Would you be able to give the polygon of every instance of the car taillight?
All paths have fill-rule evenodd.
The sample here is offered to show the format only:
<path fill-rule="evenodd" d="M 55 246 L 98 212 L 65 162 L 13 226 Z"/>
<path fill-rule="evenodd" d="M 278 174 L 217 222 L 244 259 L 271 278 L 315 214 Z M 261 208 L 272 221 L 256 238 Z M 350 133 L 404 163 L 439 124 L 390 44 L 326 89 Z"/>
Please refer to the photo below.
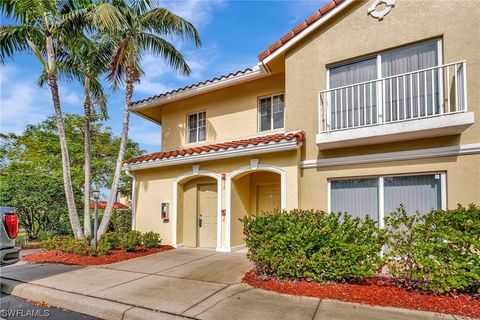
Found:
<path fill-rule="evenodd" d="M 18 218 L 17 214 L 13 213 L 7 213 L 4 217 L 5 227 L 8 235 L 10 239 L 14 239 L 17 237 L 18 233 Z"/>

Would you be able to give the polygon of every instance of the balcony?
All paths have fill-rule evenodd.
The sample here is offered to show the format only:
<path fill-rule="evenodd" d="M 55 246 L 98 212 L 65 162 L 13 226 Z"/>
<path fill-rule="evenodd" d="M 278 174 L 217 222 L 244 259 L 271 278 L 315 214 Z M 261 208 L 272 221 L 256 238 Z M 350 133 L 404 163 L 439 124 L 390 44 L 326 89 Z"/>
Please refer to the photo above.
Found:
<path fill-rule="evenodd" d="M 467 112 L 467 87 L 466 60 L 397 75 L 335 88 L 318 92 L 319 122 L 319 132 L 316 137 L 316 141 L 320 149 L 327 149 L 348 147 L 459 134 L 474 123 L 474 117 L 473 112 Z"/>

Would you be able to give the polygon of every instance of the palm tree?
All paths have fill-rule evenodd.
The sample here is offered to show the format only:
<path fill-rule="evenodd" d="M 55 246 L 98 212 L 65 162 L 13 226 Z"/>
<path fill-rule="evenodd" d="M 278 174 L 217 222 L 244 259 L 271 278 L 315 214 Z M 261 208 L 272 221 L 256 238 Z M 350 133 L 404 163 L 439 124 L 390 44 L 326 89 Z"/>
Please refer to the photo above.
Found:
<path fill-rule="evenodd" d="M 61 150 L 64 186 L 66 199 L 72 230 L 76 238 L 83 238 L 83 233 L 78 216 L 72 186 L 69 156 L 57 80 L 57 68 L 58 50 L 67 39 L 75 39 L 82 36 L 83 27 L 88 23 L 97 26 L 107 27 L 111 30 L 123 23 L 116 7 L 106 3 L 95 4 L 88 0 L 71 0 L 67 1 L 47 0 L 0 0 L 0 11 L 8 17 L 14 18 L 20 24 L 0 27 L 0 62 L 4 62 L 6 58 L 12 58 L 16 52 L 29 51 L 33 52 L 42 66 L 47 76 L 53 103 Z"/>
<path fill-rule="evenodd" d="M 112 49 L 109 43 L 99 41 L 98 39 L 86 36 L 77 38 L 75 41 L 66 41 L 66 47 L 69 52 L 63 52 L 57 64 L 59 73 L 59 77 L 69 80 L 73 79 L 79 81 L 83 87 L 84 129 L 84 193 L 84 236 L 88 238 L 92 235 L 90 212 L 91 170 L 91 121 L 92 113 L 96 113 L 95 105 L 99 110 L 99 114 L 103 120 L 108 120 L 107 103 L 107 99 L 100 81 L 99 77 L 107 71 L 112 52 Z M 39 80 L 39 85 L 42 86 L 46 84 L 47 80 L 47 75 L 44 71 Z"/>
<path fill-rule="evenodd" d="M 151 0 L 128 1 L 124 0 L 115 0 L 111 2 L 122 14 L 125 21 L 123 28 L 107 35 L 116 45 L 110 66 L 109 80 L 113 82 L 114 89 L 120 84 L 125 84 L 125 103 L 123 115 L 123 123 L 120 146 L 108 202 L 99 229 L 99 237 L 106 232 L 112 213 L 114 201 L 116 197 L 128 135 L 131 99 L 134 91 L 134 84 L 138 82 L 143 72 L 141 66 L 142 57 L 148 52 L 161 56 L 174 69 L 185 75 L 189 75 L 191 71 L 183 56 L 165 37 L 177 37 L 188 40 L 193 40 L 196 46 L 200 46 L 201 42 L 198 32 L 192 24 L 164 8 L 153 7 Z"/>

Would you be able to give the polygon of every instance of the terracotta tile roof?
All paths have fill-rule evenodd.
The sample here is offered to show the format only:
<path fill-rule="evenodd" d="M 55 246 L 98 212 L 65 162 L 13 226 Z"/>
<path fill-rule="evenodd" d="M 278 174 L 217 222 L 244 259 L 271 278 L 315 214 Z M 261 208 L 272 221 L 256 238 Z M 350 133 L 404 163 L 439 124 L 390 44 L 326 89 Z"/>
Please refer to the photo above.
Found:
<path fill-rule="evenodd" d="M 289 41 L 293 38 L 300 33 L 310 25 L 314 23 L 323 16 L 329 12 L 344 0 L 332 0 L 320 9 L 306 19 L 294 28 L 290 32 L 286 34 L 278 41 L 269 46 L 269 48 L 258 55 L 258 60 L 262 61 Z"/>
<path fill-rule="evenodd" d="M 130 159 L 124 161 L 124 165 L 128 165 L 150 161 L 181 157 L 188 155 L 202 154 L 219 151 L 223 151 L 242 148 L 250 146 L 254 146 L 267 144 L 278 143 L 295 140 L 297 145 L 303 142 L 305 135 L 304 131 L 296 131 L 298 132 L 282 133 L 255 137 L 232 141 L 228 141 L 220 143 L 173 150 L 153 153 Z"/>
<path fill-rule="evenodd" d="M 131 103 L 132 106 L 136 105 L 163 97 L 183 92 L 191 89 L 195 89 L 203 86 L 215 83 L 219 81 L 226 80 L 235 77 L 247 74 L 254 71 L 252 68 L 246 68 L 246 69 L 224 75 L 196 83 L 176 89 L 162 93 L 158 95 L 152 96 L 141 100 L 135 101 Z"/>
<path fill-rule="evenodd" d="M 119 202 L 114 202 L 114 204 L 113 208 L 116 209 L 128 209 L 129 207 Z M 107 205 L 107 201 L 98 201 L 98 208 L 101 209 L 105 209 Z M 94 201 L 90 201 L 90 208 L 93 209 L 94 209 L 95 203 L 94 205 Z"/>

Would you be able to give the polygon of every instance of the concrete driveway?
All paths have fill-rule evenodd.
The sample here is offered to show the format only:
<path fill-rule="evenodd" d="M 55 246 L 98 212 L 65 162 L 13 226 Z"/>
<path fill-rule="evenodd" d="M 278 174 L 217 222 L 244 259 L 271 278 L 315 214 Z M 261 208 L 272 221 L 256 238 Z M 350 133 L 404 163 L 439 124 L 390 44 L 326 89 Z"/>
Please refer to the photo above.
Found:
<path fill-rule="evenodd" d="M 304 320 L 336 319 L 340 320 L 361 319 L 390 319 L 394 320 L 407 319 L 455 319 L 451 316 L 392 308 L 381 308 L 334 301 L 283 295 L 251 287 L 241 282 L 242 277 L 252 266 L 243 253 L 219 253 L 212 251 L 196 249 L 178 249 L 109 265 L 94 267 L 81 267 L 47 264 L 18 264 L 1 269 L 1 291 L 32 300 L 41 300 L 56 306 L 105 319 L 220 319 L 295 319 Z"/>

